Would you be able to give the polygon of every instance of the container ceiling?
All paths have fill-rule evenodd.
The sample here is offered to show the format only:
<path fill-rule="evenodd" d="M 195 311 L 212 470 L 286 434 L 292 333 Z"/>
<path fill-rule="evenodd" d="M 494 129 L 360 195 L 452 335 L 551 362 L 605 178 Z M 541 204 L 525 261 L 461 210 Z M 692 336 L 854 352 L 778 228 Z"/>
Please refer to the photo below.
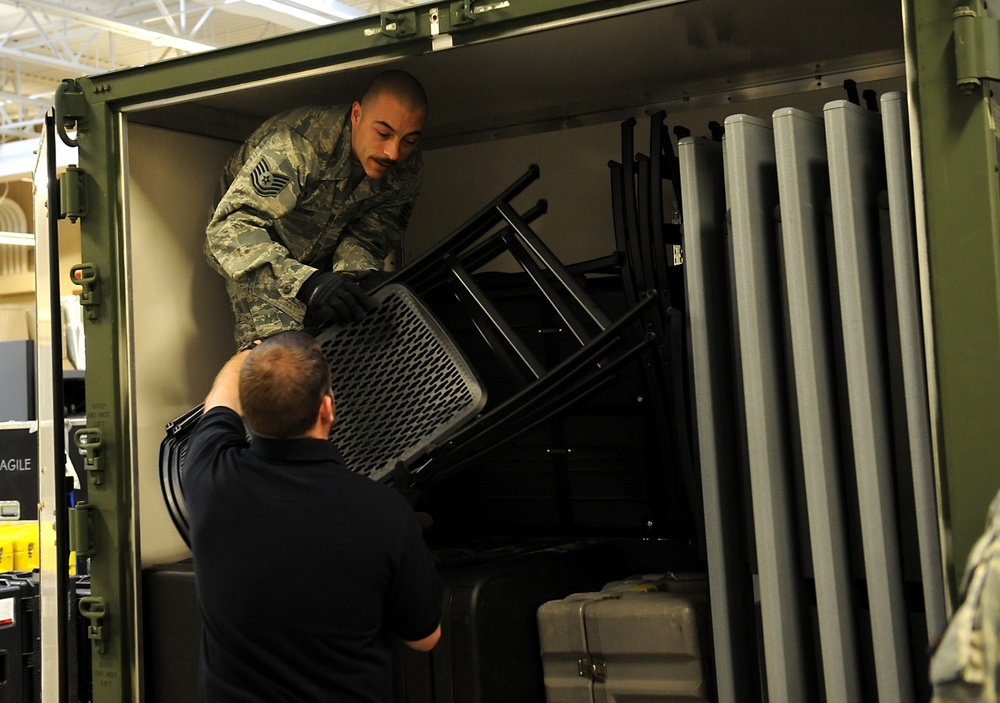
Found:
<path fill-rule="evenodd" d="M 453 47 L 392 60 L 394 65 L 411 71 L 425 84 L 431 101 L 425 145 L 431 147 L 616 120 L 654 106 L 671 112 L 795 94 L 841 91 L 845 78 L 860 84 L 897 79 L 900 86 L 905 75 L 901 5 L 898 0 L 753 0 L 694 0 L 623 13 L 596 13 L 592 22 L 558 23 L 494 40 L 494 35 L 463 31 L 453 36 Z M 317 72 L 301 77 L 280 75 L 240 89 L 225 89 L 181 105 L 161 107 L 131 119 L 192 132 L 194 124 L 222 124 L 217 135 L 240 139 L 265 117 L 287 107 L 310 103 L 350 102 L 382 66 L 364 66 Z M 199 109 L 215 116 L 211 121 L 198 116 Z"/>
<path fill-rule="evenodd" d="M 481 137 L 483 132 L 511 134 L 547 123 L 550 129 L 616 118 L 614 113 L 638 106 L 660 105 L 672 109 L 837 86 L 847 77 L 859 82 L 904 76 L 901 3 L 896 0 L 693 0 L 566 27 L 562 26 L 520 36 L 401 59 L 425 84 L 433 102 L 427 135 L 441 144 Z M 246 44 L 316 26 L 427 3 L 408 0 L 113 0 L 0 0 L 0 141 L 34 138 L 60 80 L 152 63 L 218 47 Z M 255 122 L 285 107 L 312 102 L 337 102 L 355 96 L 376 68 L 306 77 L 282 76 L 257 87 L 200 98 L 198 107 L 227 111 Z"/>

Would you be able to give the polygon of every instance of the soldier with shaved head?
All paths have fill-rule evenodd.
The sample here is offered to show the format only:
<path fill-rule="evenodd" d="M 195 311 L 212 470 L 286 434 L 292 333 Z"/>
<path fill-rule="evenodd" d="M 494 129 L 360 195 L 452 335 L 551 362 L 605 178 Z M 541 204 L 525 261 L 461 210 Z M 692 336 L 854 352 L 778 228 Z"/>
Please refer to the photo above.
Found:
<path fill-rule="evenodd" d="M 379 73 L 358 102 L 334 107 L 304 106 L 278 114 L 261 125 L 231 158 L 224 169 L 206 236 L 205 252 L 209 264 L 225 278 L 234 315 L 238 347 L 285 330 L 315 330 L 360 319 L 374 306 L 364 289 L 378 279 L 386 258 L 399 244 L 420 188 L 422 161 L 418 148 L 427 114 L 427 99 L 421 84 L 409 73 L 395 70 Z"/>

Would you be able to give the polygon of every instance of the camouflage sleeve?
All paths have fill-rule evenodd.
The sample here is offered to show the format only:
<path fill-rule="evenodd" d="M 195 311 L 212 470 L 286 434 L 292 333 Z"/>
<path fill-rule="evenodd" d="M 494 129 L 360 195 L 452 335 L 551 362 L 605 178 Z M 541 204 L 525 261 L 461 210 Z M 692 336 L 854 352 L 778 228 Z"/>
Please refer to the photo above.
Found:
<path fill-rule="evenodd" d="M 309 175 L 315 168 L 316 156 L 312 145 L 291 130 L 279 129 L 264 139 L 248 158 L 217 206 L 207 228 L 205 250 L 208 261 L 219 273 L 230 280 L 249 283 L 262 292 L 286 298 L 293 298 L 300 286 L 315 270 L 295 260 L 287 248 L 271 236 L 276 221 L 293 210 Z"/>
<path fill-rule="evenodd" d="M 333 258 L 335 271 L 352 271 L 381 270 L 383 261 L 399 244 L 407 226 L 419 191 L 420 180 L 418 176 L 392 200 L 369 211 L 357 220 L 351 223 L 338 245 Z"/>

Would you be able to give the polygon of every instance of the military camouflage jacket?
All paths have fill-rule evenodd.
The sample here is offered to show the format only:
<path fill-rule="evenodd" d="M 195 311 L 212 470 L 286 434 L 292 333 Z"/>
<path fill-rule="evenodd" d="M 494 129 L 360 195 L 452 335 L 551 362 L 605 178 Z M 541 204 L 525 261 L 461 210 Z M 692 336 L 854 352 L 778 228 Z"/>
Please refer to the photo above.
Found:
<path fill-rule="evenodd" d="M 382 269 L 382 260 L 397 246 L 408 221 L 421 181 L 422 158 L 418 152 L 396 166 L 383 180 L 364 177 L 352 191 L 351 127 L 349 106 L 297 108 L 277 115 L 260 126 L 226 164 L 216 196 L 216 208 L 207 227 L 205 250 L 208 263 L 226 279 L 236 323 L 236 339 L 239 346 L 283 330 L 301 328 L 305 307 L 295 296 L 302 284 L 316 269 L 359 272 Z"/>
<path fill-rule="evenodd" d="M 933 703 L 997 703 L 1000 699 L 1000 491 L 990 505 L 986 528 L 970 552 L 960 591 L 961 601 L 952 616 L 932 656 L 930 664 L 930 679 L 933 686 Z"/>

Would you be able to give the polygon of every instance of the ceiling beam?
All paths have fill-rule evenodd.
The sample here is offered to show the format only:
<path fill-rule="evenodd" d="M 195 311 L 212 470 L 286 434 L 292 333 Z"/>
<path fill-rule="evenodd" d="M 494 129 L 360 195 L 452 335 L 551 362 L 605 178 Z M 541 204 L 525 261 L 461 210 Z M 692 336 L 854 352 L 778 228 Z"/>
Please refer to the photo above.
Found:
<path fill-rule="evenodd" d="M 191 53 L 196 53 L 216 48 L 212 45 L 165 33 L 80 11 L 40 0 L 5 0 L 3 4 L 65 18 L 106 31 L 148 42 L 154 45 L 172 48 Z"/>
<path fill-rule="evenodd" d="M 0 46 L 0 58 L 10 58 L 28 65 L 33 64 L 70 71 L 74 75 L 88 75 L 107 71 L 107 68 L 83 64 L 79 62 L 62 59 L 41 54 L 32 53 Z"/>
<path fill-rule="evenodd" d="M 46 110 L 52 105 L 52 101 L 38 98 L 34 98 L 13 93 L 0 91 L 0 104 L 7 103 L 11 103 L 28 107 Z"/>

